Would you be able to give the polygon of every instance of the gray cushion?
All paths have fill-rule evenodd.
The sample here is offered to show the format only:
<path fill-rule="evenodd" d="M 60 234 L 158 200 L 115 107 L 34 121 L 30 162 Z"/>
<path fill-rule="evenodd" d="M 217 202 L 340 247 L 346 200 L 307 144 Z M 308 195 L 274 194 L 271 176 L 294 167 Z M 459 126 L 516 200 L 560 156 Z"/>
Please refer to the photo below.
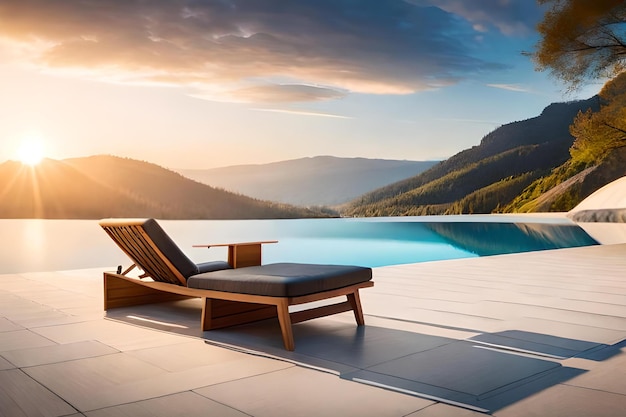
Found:
<path fill-rule="evenodd" d="M 159 249 L 169 260 L 180 273 L 185 277 L 199 273 L 197 265 L 186 256 L 154 219 L 150 218 L 151 219 L 146 219 L 142 226 L 145 231 Z"/>
<path fill-rule="evenodd" d="M 208 262 L 197 265 L 187 257 L 154 219 L 150 218 L 145 220 L 142 225 L 143 228 L 162 253 L 165 255 L 178 271 L 186 278 L 192 275 L 223 269 L 227 269 L 231 268 L 227 262 L 219 261 Z"/>
<path fill-rule="evenodd" d="M 289 263 L 279 263 L 217 271 L 194 275 L 187 279 L 187 285 L 191 288 L 214 290 L 227 292 L 280 297 L 293 297 L 317 293 L 344 287 L 371 280 L 373 271 L 369 268 L 345 265 L 328 265 Z"/>

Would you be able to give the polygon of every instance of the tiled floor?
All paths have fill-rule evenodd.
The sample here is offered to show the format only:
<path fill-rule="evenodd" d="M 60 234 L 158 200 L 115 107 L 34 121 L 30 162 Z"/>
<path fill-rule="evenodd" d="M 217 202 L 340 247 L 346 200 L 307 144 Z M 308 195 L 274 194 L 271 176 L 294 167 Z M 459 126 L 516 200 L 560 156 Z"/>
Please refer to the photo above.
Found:
<path fill-rule="evenodd" d="M 499 416 L 623 416 L 626 409 L 626 255 L 626 245 L 601 246 L 377 268 L 374 275 L 375 287 L 361 292 L 367 325 L 358 329 L 348 313 L 294 325 L 296 351 L 287 353 L 282 347 L 278 325 L 271 321 L 204 333 L 199 330 L 200 308 L 196 300 L 102 312 L 101 270 L 0 275 L 0 416 L 207 416 L 315 416 L 319 415 L 356 416 L 467 417 L 488 414 Z"/>

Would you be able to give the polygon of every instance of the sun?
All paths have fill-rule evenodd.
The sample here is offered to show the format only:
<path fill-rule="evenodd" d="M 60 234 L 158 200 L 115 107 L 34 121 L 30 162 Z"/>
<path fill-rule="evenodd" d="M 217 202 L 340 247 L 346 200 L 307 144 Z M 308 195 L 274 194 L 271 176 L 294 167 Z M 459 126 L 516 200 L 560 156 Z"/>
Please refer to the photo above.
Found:
<path fill-rule="evenodd" d="M 45 147 L 43 142 L 40 138 L 36 137 L 28 137 L 23 140 L 19 146 L 17 153 L 18 158 L 22 163 L 30 166 L 34 166 L 40 163 L 44 159 L 45 155 Z"/>

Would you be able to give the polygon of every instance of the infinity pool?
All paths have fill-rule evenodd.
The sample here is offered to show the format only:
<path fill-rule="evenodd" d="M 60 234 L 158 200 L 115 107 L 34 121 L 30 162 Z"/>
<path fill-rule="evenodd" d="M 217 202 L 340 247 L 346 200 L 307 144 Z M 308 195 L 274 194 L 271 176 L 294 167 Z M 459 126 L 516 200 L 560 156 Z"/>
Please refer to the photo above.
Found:
<path fill-rule="evenodd" d="M 278 240 L 279 244 L 267 244 L 263 251 L 263 262 L 297 262 L 353 264 L 373 267 L 400 264 L 591 245 L 598 244 L 585 231 L 563 216 L 488 215 L 466 215 L 355 219 L 240 220 L 218 221 L 160 221 L 161 225 L 190 258 L 197 262 L 226 258 L 226 248 L 199 249 L 191 246 L 195 244 L 202 244 L 268 240 Z M 130 264 L 125 256 L 99 227 L 96 220 L 0 220 L 0 273 L 62 270 L 107 267 Z"/>

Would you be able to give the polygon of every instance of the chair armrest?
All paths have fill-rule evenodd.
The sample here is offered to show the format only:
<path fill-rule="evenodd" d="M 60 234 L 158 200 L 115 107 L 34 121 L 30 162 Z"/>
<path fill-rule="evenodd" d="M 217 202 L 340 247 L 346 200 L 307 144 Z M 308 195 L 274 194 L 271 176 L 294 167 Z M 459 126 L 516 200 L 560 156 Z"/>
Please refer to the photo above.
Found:
<path fill-rule="evenodd" d="M 228 262 L 232 268 L 237 268 L 261 265 L 262 260 L 261 257 L 261 248 L 262 244 L 266 244 L 277 243 L 277 240 L 273 240 L 269 241 L 246 242 L 232 243 L 204 244 L 192 245 L 198 248 L 202 247 L 207 248 L 228 246 Z"/>
<path fill-rule="evenodd" d="M 220 247 L 229 246 L 227 247 L 236 246 L 241 246 L 260 245 L 265 244 L 278 243 L 278 240 L 269 240 L 267 241 L 244 242 L 219 243 L 215 244 L 199 244 L 193 245 L 193 247 L 200 248 Z"/>
<path fill-rule="evenodd" d="M 232 267 L 227 263 L 223 261 L 208 261 L 210 262 L 206 262 L 197 264 L 198 272 L 199 273 L 212 272 L 220 270 L 229 269 Z"/>

